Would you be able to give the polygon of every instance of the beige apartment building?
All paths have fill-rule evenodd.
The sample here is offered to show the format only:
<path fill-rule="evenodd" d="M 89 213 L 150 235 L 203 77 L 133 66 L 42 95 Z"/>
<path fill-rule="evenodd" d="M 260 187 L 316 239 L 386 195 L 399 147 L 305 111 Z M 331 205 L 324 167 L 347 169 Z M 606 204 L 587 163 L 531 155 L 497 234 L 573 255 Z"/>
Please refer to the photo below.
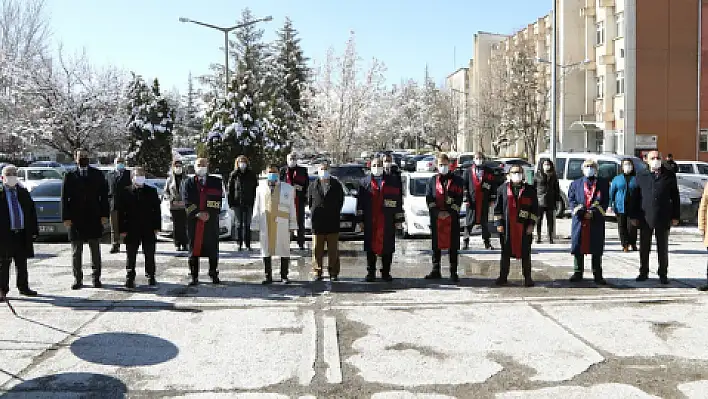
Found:
<path fill-rule="evenodd" d="M 557 147 L 559 151 L 588 151 L 635 155 L 654 149 L 667 153 L 672 152 L 677 159 L 698 159 L 708 157 L 708 143 L 708 131 L 704 130 L 705 138 L 700 136 L 699 107 L 705 112 L 706 104 L 699 101 L 699 50 L 707 46 L 700 41 L 701 0 L 557 0 L 558 26 L 557 46 L 559 68 L 557 72 L 558 95 Z M 467 87 L 460 89 L 461 80 L 448 77 L 448 88 L 467 92 L 466 99 L 468 128 L 460 131 L 464 138 L 457 141 L 462 149 L 490 151 L 489 143 L 479 139 L 481 132 L 473 124 L 480 82 L 489 76 L 489 63 L 492 56 L 506 53 L 525 40 L 533 42 L 541 73 L 545 74 L 548 87 L 552 84 L 550 67 L 553 19 L 551 14 L 542 17 L 510 36 L 498 35 L 481 32 L 474 35 L 474 57 L 470 64 Z M 521 155 L 522 146 L 511 143 L 501 151 L 506 155 Z M 548 149 L 549 136 L 539 141 L 539 152 Z"/>

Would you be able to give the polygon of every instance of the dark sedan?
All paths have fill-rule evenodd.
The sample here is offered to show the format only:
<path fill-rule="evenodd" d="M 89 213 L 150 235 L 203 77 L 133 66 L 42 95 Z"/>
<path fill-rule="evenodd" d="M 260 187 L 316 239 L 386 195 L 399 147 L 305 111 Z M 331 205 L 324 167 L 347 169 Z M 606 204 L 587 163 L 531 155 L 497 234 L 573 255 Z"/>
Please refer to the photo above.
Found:
<path fill-rule="evenodd" d="M 329 170 L 331 175 L 337 177 L 349 190 L 358 188 L 360 182 L 367 174 L 366 168 L 358 164 L 343 164 L 341 165 L 331 166 Z"/>
<path fill-rule="evenodd" d="M 406 171 L 411 172 L 415 172 L 417 168 L 417 162 L 423 159 L 429 155 L 410 155 L 402 158 L 401 163 L 401 168 Z"/>

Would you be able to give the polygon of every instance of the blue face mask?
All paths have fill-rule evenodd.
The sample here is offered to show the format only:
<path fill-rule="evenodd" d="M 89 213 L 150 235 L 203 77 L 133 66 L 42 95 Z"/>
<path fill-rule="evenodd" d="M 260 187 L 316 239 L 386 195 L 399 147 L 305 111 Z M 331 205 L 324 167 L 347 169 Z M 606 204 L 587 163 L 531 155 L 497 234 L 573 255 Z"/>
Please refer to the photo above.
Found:
<path fill-rule="evenodd" d="M 124 170 L 125 168 L 125 164 L 121 163 L 117 163 L 119 164 L 116 164 L 116 169 L 120 171 Z"/>
<path fill-rule="evenodd" d="M 267 179 L 270 183 L 277 182 L 279 178 L 279 177 L 278 173 L 269 173 Z"/>

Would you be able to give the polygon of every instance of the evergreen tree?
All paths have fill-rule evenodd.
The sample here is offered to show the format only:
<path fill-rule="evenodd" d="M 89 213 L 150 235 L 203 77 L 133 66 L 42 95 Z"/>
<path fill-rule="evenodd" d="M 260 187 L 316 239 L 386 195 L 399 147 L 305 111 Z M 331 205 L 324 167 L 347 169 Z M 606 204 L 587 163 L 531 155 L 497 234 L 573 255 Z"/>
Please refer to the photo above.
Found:
<path fill-rule="evenodd" d="M 311 72 L 307 64 L 308 59 L 304 56 L 297 30 L 293 27 L 292 22 L 289 18 L 286 18 L 283 28 L 278 33 L 278 37 L 276 44 L 277 64 L 279 68 L 278 74 L 284 83 L 284 91 L 285 99 L 296 116 L 302 119 L 306 118 L 307 116 L 303 93 L 307 88 L 308 83 L 310 80 Z"/>
<path fill-rule="evenodd" d="M 203 122 L 203 117 L 200 116 L 200 111 L 197 103 L 199 100 L 199 94 L 194 87 L 192 75 L 190 71 L 188 79 L 187 93 L 180 100 L 179 108 L 177 109 L 176 118 L 177 119 L 174 133 L 175 139 L 175 146 L 193 148 L 200 142 Z"/>
<path fill-rule="evenodd" d="M 129 115 L 128 129 L 130 134 L 130 144 L 127 159 L 130 166 L 144 166 L 147 172 L 159 176 L 164 176 L 168 169 L 172 159 L 172 135 L 174 111 L 166 98 L 161 95 L 158 79 L 154 80 L 152 88 L 148 87 L 142 77 L 133 73 L 133 78 L 128 87 L 127 98 L 127 111 Z"/>

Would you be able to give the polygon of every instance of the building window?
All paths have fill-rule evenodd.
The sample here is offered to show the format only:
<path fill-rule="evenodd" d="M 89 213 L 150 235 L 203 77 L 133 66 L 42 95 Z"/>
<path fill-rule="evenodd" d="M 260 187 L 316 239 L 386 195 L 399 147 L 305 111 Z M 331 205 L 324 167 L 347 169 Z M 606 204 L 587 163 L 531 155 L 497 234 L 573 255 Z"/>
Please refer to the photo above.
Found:
<path fill-rule="evenodd" d="M 624 111 L 625 110 L 621 109 L 619 111 L 619 118 L 622 119 L 624 118 Z"/>
<path fill-rule="evenodd" d="M 708 152 L 708 129 L 701 129 L 699 135 L 699 151 L 702 152 Z"/>
<path fill-rule="evenodd" d="M 624 35 L 624 16 L 623 12 L 622 12 L 615 14 L 616 32 L 616 37 L 623 37 Z"/>
<path fill-rule="evenodd" d="M 616 74 L 616 95 L 620 95 L 624 94 L 625 89 L 624 78 L 624 72 L 622 71 L 617 71 Z"/>
<path fill-rule="evenodd" d="M 604 21 L 601 21 L 596 24 L 596 45 L 603 45 L 605 42 L 605 32 Z"/>
<path fill-rule="evenodd" d="M 625 58 L 625 50 L 626 49 L 622 48 L 620 50 L 620 58 Z"/>
<path fill-rule="evenodd" d="M 596 99 L 600 99 L 604 98 L 604 90 L 605 92 L 604 85 L 604 76 L 598 76 L 596 79 Z"/>

